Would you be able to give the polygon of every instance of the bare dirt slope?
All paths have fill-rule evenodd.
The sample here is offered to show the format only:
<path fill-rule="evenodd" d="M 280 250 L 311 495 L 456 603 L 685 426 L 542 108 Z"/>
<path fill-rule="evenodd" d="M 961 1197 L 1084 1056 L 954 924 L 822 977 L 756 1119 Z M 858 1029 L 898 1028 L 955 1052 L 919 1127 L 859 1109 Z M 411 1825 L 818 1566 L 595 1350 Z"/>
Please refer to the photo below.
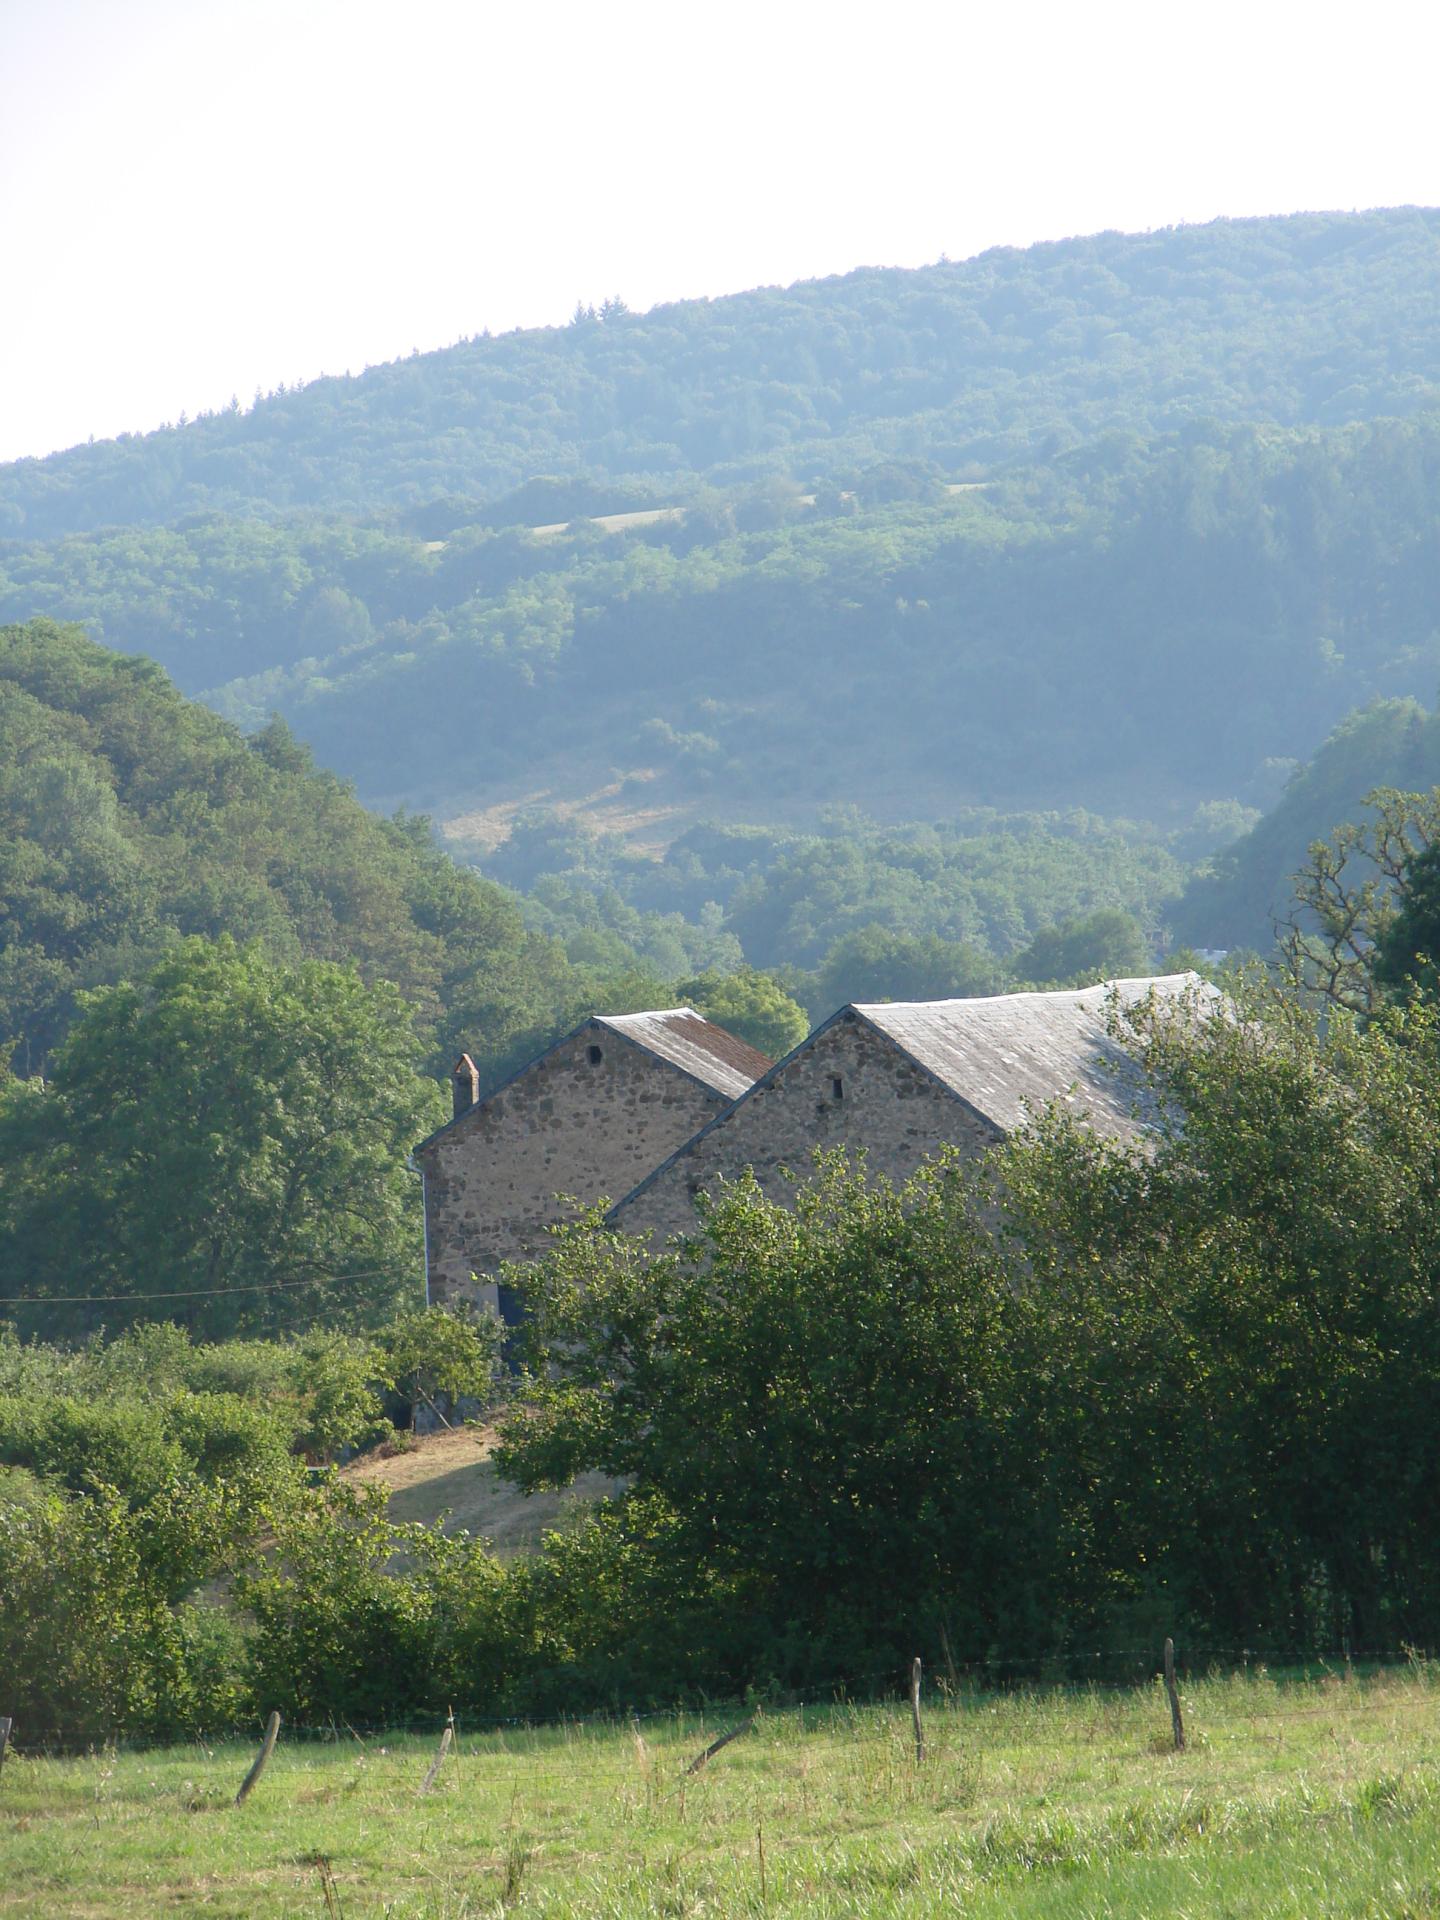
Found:
<path fill-rule="evenodd" d="M 527 1496 L 499 1477 L 490 1459 L 497 1438 L 490 1427 L 469 1426 L 414 1437 L 408 1449 L 387 1455 L 368 1454 L 344 1470 L 346 1479 L 362 1484 L 383 1484 L 390 1489 L 389 1512 L 394 1521 L 440 1524 L 447 1533 L 463 1532 L 487 1537 L 502 1558 L 536 1548 L 544 1531 L 559 1525 L 569 1512 L 614 1490 L 616 1484 L 597 1474 L 587 1475 L 564 1493 Z"/>

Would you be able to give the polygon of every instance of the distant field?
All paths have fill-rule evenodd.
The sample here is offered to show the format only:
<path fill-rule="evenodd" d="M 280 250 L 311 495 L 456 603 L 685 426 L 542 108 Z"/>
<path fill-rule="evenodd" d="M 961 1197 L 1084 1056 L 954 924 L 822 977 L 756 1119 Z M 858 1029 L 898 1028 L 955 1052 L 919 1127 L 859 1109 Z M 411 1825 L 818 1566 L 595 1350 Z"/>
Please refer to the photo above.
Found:
<path fill-rule="evenodd" d="M 594 1725 L 462 1735 L 430 1795 L 420 1793 L 435 1737 L 286 1739 L 244 1810 L 230 1804 L 252 1750 L 234 1745 L 67 1759 L 11 1757 L 0 1776 L 0 1912 L 21 1916 L 341 1916 L 343 1920 L 470 1920 L 512 1912 L 560 1920 L 749 1915 L 990 1920 L 1156 1920 L 1421 1920 L 1440 1915 L 1440 1674 L 1421 1667 L 1376 1677 L 1279 1684 L 1264 1676 L 1200 1681 L 1184 1689 L 1192 1746 L 1182 1755 L 1168 1749 L 1168 1715 L 1159 1688 L 1122 1693 L 972 1695 L 928 1709 L 928 1759 L 916 1768 L 907 1711 L 833 1706 L 767 1715 L 693 1779 L 682 1770 L 726 1719 L 666 1716 L 619 1727 Z"/>
<path fill-rule="evenodd" d="M 440 1523 L 447 1533 L 464 1532 L 485 1537 L 502 1558 L 538 1546 L 542 1532 L 559 1524 L 576 1506 L 604 1495 L 612 1485 L 600 1475 L 586 1475 L 569 1492 L 528 1496 L 500 1480 L 489 1458 L 495 1443 L 493 1430 L 468 1426 L 458 1430 L 419 1436 L 407 1450 L 384 1456 L 369 1453 L 343 1472 L 346 1479 L 359 1484 L 382 1484 L 390 1489 L 389 1513 L 396 1522 Z"/>

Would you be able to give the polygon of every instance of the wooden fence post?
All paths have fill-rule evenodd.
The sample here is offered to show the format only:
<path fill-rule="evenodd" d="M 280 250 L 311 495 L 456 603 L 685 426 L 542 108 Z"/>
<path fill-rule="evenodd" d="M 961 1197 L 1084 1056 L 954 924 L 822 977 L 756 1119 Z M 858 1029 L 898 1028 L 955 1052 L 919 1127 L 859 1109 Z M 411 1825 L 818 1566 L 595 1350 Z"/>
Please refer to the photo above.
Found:
<path fill-rule="evenodd" d="M 260 1752 L 237 1792 L 235 1803 L 237 1807 L 243 1804 L 260 1777 L 273 1752 L 277 1740 L 281 1722 L 278 1711 L 271 1711 Z"/>
<path fill-rule="evenodd" d="M 321 1884 L 328 1920 L 343 1920 L 343 1912 L 340 1904 L 338 1888 L 335 1881 L 331 1862 L 328 1857 L 318 1856 L 315 1861 Z"/>
<path fill-rule="evenodd" d="M 942 1651 L 945 1663 L 947 1680 L 952 1696 L 958 1693 L 959 1678 L 946 1625 L 942 1620 L 940 1628 Z"/>
<path fill-rule="evenodd" d="M 684 1777 L 689 1777 L 700 1771 L 714 1755 L 753 1726 L 755 1717 L 753 1714 L 743 1722 L 721 1735 L 715 1740 L 684 1769 Z"/>
<path fill-rule="evenodd" d="M 912 1710 L 916 1762 L 917 1766 L 923 1763 L 925 1755 L 920 1697 L 921 1693 L 922 1663 L 920 1657 L 916 1656 L 912 1663 L 910 1679 L 910 1698 Z"/>
<path fill-rule="evenodd" d="M 430 1790 L 438 1775 L 451 1745 L 454 1735 L 453 1710 L 452 1708 L 441 1736 L 438 1753 L 426 1775 L 419 1790 L 422 1795 Z"/>
<path fill-rule="evenodd" d="M 1174 1746 L 1177 1751 L 1184 1751 L 1186 1743 L 1180 1704 L 1175 1678 L 1174 1647 L 1173 1638 L 1167 1637 L 1164 1646 L 1164 1680 L 1170 1708 Z"/>
<path fill-rule="evenodd" d="M 0 1716 L 0 1769 L 2 1769 L 9 1742 L 13 1722 L 10 1716 Z"/>

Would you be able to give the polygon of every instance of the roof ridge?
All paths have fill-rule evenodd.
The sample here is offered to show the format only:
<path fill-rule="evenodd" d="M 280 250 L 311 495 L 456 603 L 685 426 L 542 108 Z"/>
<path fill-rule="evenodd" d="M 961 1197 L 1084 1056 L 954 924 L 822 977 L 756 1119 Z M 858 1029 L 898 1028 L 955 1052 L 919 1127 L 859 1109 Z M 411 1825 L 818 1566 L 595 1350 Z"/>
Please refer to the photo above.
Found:
<path fill-rule="evenodd" d="M 1131 987 L 1152 988 L 1181 982 L 1203 984 L 1203 976 L 1191 969 L 1175 973 L 1158 975 L 1118 976 L 1080 988 L 1028 988 L 1000 994 L 950 997 L 924 1000 L 889 1000 L 848 1003 L 866 1016 L 906 1008 L 966 1007 L 972 1009 L 1024 1001 L 1047 1001 L 1053 1003 L 1078 1002 L 1089 996 L 1108 993 Z"/>
<path fill-rule="evenodd" d="M 854 1010 L 847 1004 L 825 1019 L 784 1055 L 777 1060 L 746 1089 L 655 1166 L 628 1192 L 612 1203 L 605 1217 L 607 1222 L 634 1197 L 651 1186 L 705 1137 L 729 1121 L 732 1116 L 753 1097 L 767 1091 L 784 1069 L 822 1035 Z"/>
<path fill-rule="evenodd" d="M 617 1026 L 628 1021 L 668 1017 L 677 1014 L 687 1014 L 710 1025 L 718 1025 L 687 1003 L 663 1008 L 654 1008 L 616 1014 L 595 1014 L 591 1017 L 605 1024 Z"/>

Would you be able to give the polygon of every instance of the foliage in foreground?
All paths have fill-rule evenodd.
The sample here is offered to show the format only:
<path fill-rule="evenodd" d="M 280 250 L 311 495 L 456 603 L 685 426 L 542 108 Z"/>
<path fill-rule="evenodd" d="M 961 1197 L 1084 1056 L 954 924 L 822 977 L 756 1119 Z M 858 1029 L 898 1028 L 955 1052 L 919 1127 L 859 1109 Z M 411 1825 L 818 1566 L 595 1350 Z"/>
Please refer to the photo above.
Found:
<path fill-rule="evenodd" d="M 77 1491 L 100 1482 L 134 1498 L 193 1473 L 229 1472 L 239 1462 L 270 1472 L 277 1452 L 319 1464 L 395 1430 L 389 1415 L 407 1415 L 424 1401 L 489 1398 L 496 1376 L 501 1329 L 492 1314 L 466 1315 L 430 1308 L 405 1313 L 365 1335 L 312 1331 L 285 1339 L 193 1343 L 186 1328 L 167 1322 L 138 1325 L 111 1339 L 99 1334 L 75 1348 L 21 1341 L 0 1322 L 0 1465 L 26 1468 Z"/>
<path fill-rule="evenodd" d="M 1142 1019 L 1139 1038 L 1159 1137 L 1131 1148 L 1109 1144 L 1057 1114 L 998 1155 L 989 1188 L 943 1160 L 897 1193 L 833 1165 L 786 1211 L 742 1181 L 703 1211 L 694 1239 L 656 1259 L 596 1228 L 574 1230 L 530 1277 L 533 1409 L 509 1425 L 503 1465 L 529 1487 L 560 1485 L 585 1468 L 628 1477 L 637 1556 L 661 1512 L 668 1588 L 707 1601 L 713 1680 L 855 1672 L 935 1637 L 1001 1657 L 1099 1644 L 1165 1624 L 1227 1644 L 1398 1646 L 1440 1633 L 1440 1557 L 1427 1519 L 1440 1495 L 1434 1439 L 1440 1368 L 1434 1249 L 1440 1238 L 1440 1015 L 1419 1000 L 1389 1008 L 1363 1028 L 1341 1013 L 1322 1026 L 1296 1002 L 1273 1000 L 1262 1019 Z M 1003 1205 L 1008 1238 L 986 1231 L 986 1203 Z"/>
<path fill-rule="evenodd" d="M 225 1508 L 204 1565 L 164 1546 L 179 1446 L 208 1500 L 239 1484 L 261 1438 L 219 1402 L 202 1421 L 182 1395 L 160 1400 L 129 1482 L 130 1511 L 153 1517 L 163 1584 L 120 1583 L 138 1647 L 154 1604 L 181 1611 L 196 1579 L 227 1577 L 238 1636 L 210 1674 L 257 1708 L 374 1719 L 439 1705 L 520 1715 L 872 1680 L 899 1671 L 917 1647 L 1021 1675 L 1041 1656 L 1061 1671 L 1168 1633 L 1213 1646 L 1400 1648 L 1440 1636 L 1440 1556 L 1434 1537 L 1440 1356 L 1433 1248 L 1440 1240 L 1440 1011 L 1414 997 L 1381 1007 L 1367 1024 L 1282 999 L 1207 1021 L 1141 1012 L 1132 1035 L 1159 1128 L 1146 1148 L 1115 1146 L 1056 1114 L 977 1173 L 945 1158 L 896 1191 L 834 1161 L 784 1209 L 742 1181 L 702 1208 L 693 1239 L 654 1258 L 590 1221 L 563 1231 L 549 1260 L 513 1277 L 530 1299 L 528 1393 L 506 1427 L 501 1467 L 526 1488 L 561 1486 L 595 1468 L 628 1487 L 523 1561 L 498 1567 L 479 1542 L 399 1529 L 337 1488 L 266 1476 L 268 1555 L 257 1555 L 258 1510 Z M 7 1458 L 65 1491 L 75 1554 L 49 1547 L 59 1613 L 85 1620 L 92 1504 L 112 1494 L 75 1473 L 75 1414 L 37 1416 Z M 119 1700 L 97 1688 L 96 1726 L 149 1726 L 160 1702 L 193 1719 L 205 1699 L 154 1674 Z M 310 1406 L 345 1413 L 352 1364 L 342 1343 L 314 1356 Z M 93 1452 L 120 1494 L 135 1417 L 96 1413 Z M 12 1538 L 38 1538 L 33 1478 L 10 1500 Z M 77 1669 L 73 1713 L 84 1724 L 87 1683 Z"/>
<path fill-rule="evenodd" d="M 161 1736 L 235 1724 L 255 1697 L 244 1619 L 220 1600 L 226 1583 L 276 1548 L 325 1524 L 329 1570 L 352 1566 L 375 1516 L 305 1465 L 395 1431 L 389 1417 L 408 1395 L 482 1395 L 493 1385 L 499 1329 L 434 1311 L 404 1316 L 369 1338 L 315 1334 L 287 1343 L 239 1342 L 195 1347 L 179 1327 L 156 1325 L 68 1352 L 0 1337 L 0 1565 L 7 1601 L 0 1613 L 0 1670 L 5 1676 L 7 1709 L 39 1736 L 74 1743 L 123 1731 Z M 310 1614 L 320 1618 L 319 1596 L 306 1590 Z M 373 1634 L 359 1643 L 362 1658 L 376 1651 Z"/>

